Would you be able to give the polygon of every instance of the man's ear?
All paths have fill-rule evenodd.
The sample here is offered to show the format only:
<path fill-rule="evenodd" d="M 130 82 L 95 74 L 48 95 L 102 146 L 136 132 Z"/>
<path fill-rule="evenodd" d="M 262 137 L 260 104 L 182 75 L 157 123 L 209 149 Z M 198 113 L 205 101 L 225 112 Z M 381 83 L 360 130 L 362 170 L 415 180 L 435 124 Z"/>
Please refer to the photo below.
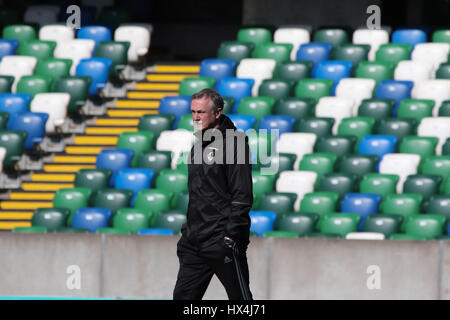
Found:
<path fill-rule="evenodd" d="M 224 109 L 219 108 L 216 114 L 216 119 L 220 119 L 219 118 L 222 114 L 222 110 Z"/>

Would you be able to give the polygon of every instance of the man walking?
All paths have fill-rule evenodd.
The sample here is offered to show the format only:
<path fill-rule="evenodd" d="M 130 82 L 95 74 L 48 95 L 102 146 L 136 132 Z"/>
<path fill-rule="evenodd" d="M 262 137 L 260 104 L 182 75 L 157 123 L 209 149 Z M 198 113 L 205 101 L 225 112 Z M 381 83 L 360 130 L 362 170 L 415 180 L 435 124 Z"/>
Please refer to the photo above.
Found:
<path fill-rule="evenodd" d="M 253 202 L 250 152 L 246 135 L 242 132 L 237 131 L 232 121 L 222 113 L 224 102 L 219 93 L 210 89 L 205 89 L 191 96 L 191 109 L 197 141 L 191 149 L 188 173 L 189 204 L 187 214 L 187 222 L 182 228 L 182 235 L 177 246 L 177 250 L 180 266 L 173 296 L 174 300 L 187 299 L 193 300 L 202 299 L 214 273 L 223 285 L 230 300 L 252 300 L 252 294 L 249 287 L 249 273 L 246 252 L 249 243 L 250 223 L 249 213 Z"/>

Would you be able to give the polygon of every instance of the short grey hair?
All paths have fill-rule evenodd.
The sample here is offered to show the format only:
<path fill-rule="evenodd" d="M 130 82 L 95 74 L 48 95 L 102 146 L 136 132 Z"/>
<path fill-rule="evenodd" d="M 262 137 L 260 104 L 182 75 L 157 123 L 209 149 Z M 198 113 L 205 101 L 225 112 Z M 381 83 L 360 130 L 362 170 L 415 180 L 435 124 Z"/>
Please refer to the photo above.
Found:
<path fill-rule="evenodd" d="M 219 109 L 223 110 L 224 105 L 224 101 L 221 95 L 216 91 L 212 89 L 206 88 L 196 93 L 191 96 L 191 100 L 195 100 L 199 99 L 208 98 L 212 101 L 212 108 L 215 113 L 217 113 Z"/>

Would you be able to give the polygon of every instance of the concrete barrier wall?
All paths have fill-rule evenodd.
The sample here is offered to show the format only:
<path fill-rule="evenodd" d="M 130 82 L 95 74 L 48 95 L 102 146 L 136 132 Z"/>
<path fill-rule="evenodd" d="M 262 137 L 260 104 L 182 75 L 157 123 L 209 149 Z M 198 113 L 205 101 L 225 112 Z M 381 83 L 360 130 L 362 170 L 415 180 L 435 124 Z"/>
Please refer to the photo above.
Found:
<path fill-rule="evenodd" d="M 450 241 L 409 241 L 399 240 L 365 241 L 319 238 L 251 238 L 248 254 L 251 290 L 256 299 L 450 299 Z M 51 234 L 30 234 L 2 233 L 0 237 L 0 296 L 105 297 L 171 299 L 178 269 L 176 250 L 177 237 L 139 236 L 135 235 Z M 218 279 L 214 277 L 204 299 L 227 299 L 226 294 Z M 80 288 L 75 284 L 78 271 Z"/>

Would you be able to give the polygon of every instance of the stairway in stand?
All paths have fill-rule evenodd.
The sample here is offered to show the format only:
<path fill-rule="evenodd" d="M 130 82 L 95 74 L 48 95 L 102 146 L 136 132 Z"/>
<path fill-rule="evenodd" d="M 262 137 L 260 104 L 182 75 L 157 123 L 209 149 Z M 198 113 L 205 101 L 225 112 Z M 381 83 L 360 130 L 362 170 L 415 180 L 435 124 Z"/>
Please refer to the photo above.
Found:
<path fill-rule="evenodd" d="M 88 120 L 84 134 L 75 134 L 65 148 L 64 152 L 54 154 L 44 163 L 43 170 L 31 172 L 29 180 L 23 181 L 20 189 L 9 190 L 9 199 L 0 200 L 0 231 L 7 231 L 17 227 L 31 227 L 31 219 L 35 209 L 53 207 L 52 201 L 57 190 L 64 188 L 74 188 L 75 173 L 80 169 L 95 168 L 96 156 L 103 149 L 114 149 L 121 132 L 138 131 L 139 118 L 145 114 L 157 114 L 160 99 L 166 96 L 178 96 L 179 83 L 185 78 L 198 76 L 199 70 L 199 65 L 191 64 L 176 65 L 160 64 L 150 68 L 145 81 L 136 83 L 136 87 L 128 91 L 126 97 L 117 99 L 113 107 L 109 107 L 105 115 Z"/>

